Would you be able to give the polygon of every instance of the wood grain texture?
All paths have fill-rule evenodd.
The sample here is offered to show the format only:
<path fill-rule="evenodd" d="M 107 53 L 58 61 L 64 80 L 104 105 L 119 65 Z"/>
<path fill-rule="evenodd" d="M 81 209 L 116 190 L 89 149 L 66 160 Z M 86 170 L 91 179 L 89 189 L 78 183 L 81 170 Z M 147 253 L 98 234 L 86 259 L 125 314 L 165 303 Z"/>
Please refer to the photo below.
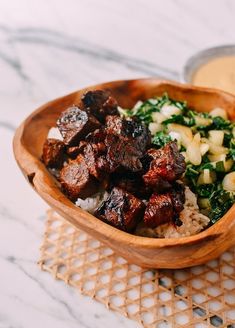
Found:
<path fill-rule="evenodd" d="M 154 79 L 138 79 L 140 80 L 120 81 L 110 82 L 90 87 L 76 92 L 48 103 L 33 112 L 21 125 L 17 130 L 14 139 L 14 151 L 17 162 L 23 173 L 38 194 L 55 210 L 75 226 L 85 231 L 109 246 L 130 262 L 144 267 L 155 268 L 182 268 L 200 264 L 216 257 L 230 247 L 235 244 L 235 205 L 215 224 L 206 230 L 194 236 L 179 238 L 173 238 L 157 239 L 135 236 L 117 229 L 99 220 L 90 214 L 77 207 L 60 191 L 57 181 L 50 174 L 40 159 L 44 141 L 50 128 L 55 125 L 56 120 L 61 112 L 69 106 L 78 103 L 82 94 L 87 90 L 102 89 L 109 89 L 122 107 L 129 108 L 133 106 L 137 100 L 143 100 L 166 92 L 174 99 L 187 101 L 188 105 L 198 111 L 205 112 L 217 107 L 225 108 L 231 120 L 235 120 L 235 96 L 218 90 L 202 88 Z"/>

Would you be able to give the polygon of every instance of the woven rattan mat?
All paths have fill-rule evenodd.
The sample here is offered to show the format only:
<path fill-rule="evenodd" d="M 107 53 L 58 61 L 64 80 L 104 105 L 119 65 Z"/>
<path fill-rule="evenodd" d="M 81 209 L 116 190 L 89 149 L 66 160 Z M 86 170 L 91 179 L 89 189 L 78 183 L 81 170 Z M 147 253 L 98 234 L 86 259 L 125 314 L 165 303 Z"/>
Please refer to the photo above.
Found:
<path fill-rule="evenodd" d="M 222 327 L 235 328 L 235 248 L 231 249 L 223 254 L 220 258 L 209 262 L 204 265 L 182 270 L 147 270 L 128 263 L 122 258 L 118 256 L 110 249 L 85 233 L 75 228 L 50 209 L 47 216 L 46 229 L 41 250 L 41 258 L 39 262 L 42 269 L 51 273 L 54 277 L 62 280 L 78 289 L 82 294 L 87 295 L 106 305 L 107 307 L 141 323 L 144 327 L 153 328 L 193 327 L 197 328 L 208 327 Z"/>

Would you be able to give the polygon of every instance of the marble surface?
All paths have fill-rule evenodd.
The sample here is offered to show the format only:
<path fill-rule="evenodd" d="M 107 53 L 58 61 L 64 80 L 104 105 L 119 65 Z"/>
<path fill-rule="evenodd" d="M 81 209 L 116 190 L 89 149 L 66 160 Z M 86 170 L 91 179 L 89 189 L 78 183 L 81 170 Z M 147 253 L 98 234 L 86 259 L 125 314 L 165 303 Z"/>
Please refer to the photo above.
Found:
<path fill-rule="evenodd" d="M 33 0 L 0 0 L 0 38 L 1 42 L 0 55 L 0 125 L 1 161 L 0 180 L 2 185 L 0 203 L 0 328 L 33 328 L 62 327 L 97 328 L 112 324 L 115 327 L 137 327 L 136 323 L 107 310 L 101 305 L 87 298 L 80 296 L 77 292 L 61 283 L 54 281 L 50 275 L 40 271 L 36 263 L 39 257 L 39 251 L 44 225 L 46 205 L 27 185 L 14 160 L 12 152 L 12 138 L 16 127 L 35 108 L 46 101 L 73 91 L 87 85 L 109 80 L 150 76 L 162 76 L 172 79 L 179 79 L 183 64 L 190 55 L 203 48 L 221 44 L 234 43 L 235 22 L 234 18 L 235 4 L 233 0 L 207 0 L 203 1 L 183 0 L 130 0 L 126 1 L 108 0 L 43 0 L 39 1 Z"/>

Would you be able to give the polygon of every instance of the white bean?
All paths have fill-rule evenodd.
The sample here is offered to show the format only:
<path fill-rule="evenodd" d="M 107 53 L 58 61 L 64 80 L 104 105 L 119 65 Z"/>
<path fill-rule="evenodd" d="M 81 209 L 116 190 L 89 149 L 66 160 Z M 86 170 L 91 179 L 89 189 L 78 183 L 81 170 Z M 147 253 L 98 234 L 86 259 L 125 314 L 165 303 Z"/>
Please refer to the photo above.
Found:
<path fill-rule="evenodd" d="M 209 133 L 209 141 L 218 146 L 222 146 L 223 144 L 224 136 L 224 132 L 219 130 L 210 130 Z"/>
<path fill-rule="evenodd" d="M 181 153 L 184 157 L 186 163 L 189 162 L 189 159 L 186 152 L 181 152 Z"/>
<path fill-rule="evenodd" d="M 199 197 L 198 202 L 199 207 L 204 209 L 206 208 L 210 208 L 210 202 L 208 198 L 200 198 Z"/>
<path fill-rule="evenodd" d="M 161 113 L 159 112 L 155 112 L 151 114 L 153 115 L 152 116 L 153 122 L 157 123 L 161 123 L 168 118 Z"/>
<path fill-rule="evenodd" d="M 209 151 L 211 154 L 216 155 L 227 154 L 229 152 L 228 148 L 221 146 L 216 145 L 210 142 L 209 143 Z"/>
<path fill-rule="evenodd" d="M 225 172 L 231 171 L 230 170 L 232 167 L 234 162 L 231 158 L 226 161 L 224 161 L 224 164 Z"/>
<path fill-rule="evenodd" d="M 190 128 L 179 124 L 171 123 L 172 124 L 168 124 L 168 131 L 171 132 L 176 132 L 180 134 L 181 136 L 181 142 L 184 147 L 187 148 L 187 147 L 191 142 L 193 140 L 193 136 L 192 132 Z"/>
<path fill-rule="evenodd" d="M 213 172 L 208 169 L 204 169 L 199 176 L 197 183 L 198 185 L 205 184 L 209 184 L 213 183 L 216 179 L 216 175 L 215 172 Z"/>
<path fill-rule="evenodd" d="M 198 132 L 194 137 L 192 141 L 188 146 L 186 150 L 186 152 L 190 162 L 194 165 L 200 165 L 202 160 L 202 158 L 200 148 L 200 135 Z"/>
<path fill-rule="evenodd" d="M 205 143 L 201 143 L 200 146 L 200 151 L 202 156 L 206 154 L 209 149 L 209 145 Z"/>
<path fill-rule="evenodd" d="M 170 117 L 173 115 L 176 115 L 181 113 L 181 110 L 177 107 L 174 105 L 164 105 L 161 109 L 161 113 L 165 116 L 169 118 Z"/>
<path fill-rule="evenodd" d="M 161 131 L 162 129 L 162 125 L 158 123 L 152 122 L 149 124 L 149 129 L 151 133 L 151 135 L 155 135 L 155 133 Z"/>
<path fill-rule="evenodd" d="M 207 126 L 211 124 L 212 123 L 212 119 L 208 118 L 205 118 L 200 116 L 196 116 L 195 118 L 195 122 L 197 126 Z"/>
<path fill-rule="evenodd" d="M 215 108 L 211 111 L 210 112 L 209 114 L 213 117 L 217 117 L 217 116 L 221 117 L 225 119 L 228 119 L 227 113 L 224 109 L 217 107 L 219 108 Z"/>
<path fill-rule="evenodd" d="M 223 180 L 222 184 L 224 189 L 228 191 L 235 192 L 235 172 L 231 172 L 231 173 L 226 174 Z"/>
<path fill-rule="evenodd" d="M 218 155 L 208 155 L 209 160 L 212 162 L 225 161 L 226 157 L 226 154 L 218 154 L 220 155 L 216 154 Z"/>

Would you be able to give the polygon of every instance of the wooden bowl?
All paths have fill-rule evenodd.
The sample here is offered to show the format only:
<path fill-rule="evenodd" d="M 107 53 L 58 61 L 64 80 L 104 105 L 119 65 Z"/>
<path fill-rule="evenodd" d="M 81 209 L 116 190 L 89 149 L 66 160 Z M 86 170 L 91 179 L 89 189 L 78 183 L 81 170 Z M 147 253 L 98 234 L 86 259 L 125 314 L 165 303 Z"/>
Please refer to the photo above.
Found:
<path fill-rule="evenodd" d="M 123 108 L 131 108 L 139 100 L 143 100 L 155 96 L 159 96 L 166 92 L 174 99 L 187 101 L 188 105 L 198 111 L 205 112 L 217 107 L 223 107 L 233 121 L 235 117 L 235 96 L 218 90 L 202 88 L 154 79 L 140 79 L 136 80 L 110 82 L 86 88 L 47 103 L 32 113 L 20 126 L 15 133 L 14 142 L 14 153 L 19 166 L 26 178 L 38 194 L 57 212 L 76 227 L 80 228 L 107 245 L 130 262 L 144 267 L 155 268 L 182 268 L 201 264 L 218 256 L 227 249 L 235 244 L 235 205 L 215 224 L 201 233 L 190 237 L 157 239 L 137 236 L 121 231 L 99 220 L 92 215 L 74 205 L 60 190 L 57 182 L 49 172 L 41 161 L 42 147 L 49 129 L 54 125 L 61 112 L 69 106 L 78 103 L 82 94 L 87 90 L 102 89 L 109 89 Z"/>

